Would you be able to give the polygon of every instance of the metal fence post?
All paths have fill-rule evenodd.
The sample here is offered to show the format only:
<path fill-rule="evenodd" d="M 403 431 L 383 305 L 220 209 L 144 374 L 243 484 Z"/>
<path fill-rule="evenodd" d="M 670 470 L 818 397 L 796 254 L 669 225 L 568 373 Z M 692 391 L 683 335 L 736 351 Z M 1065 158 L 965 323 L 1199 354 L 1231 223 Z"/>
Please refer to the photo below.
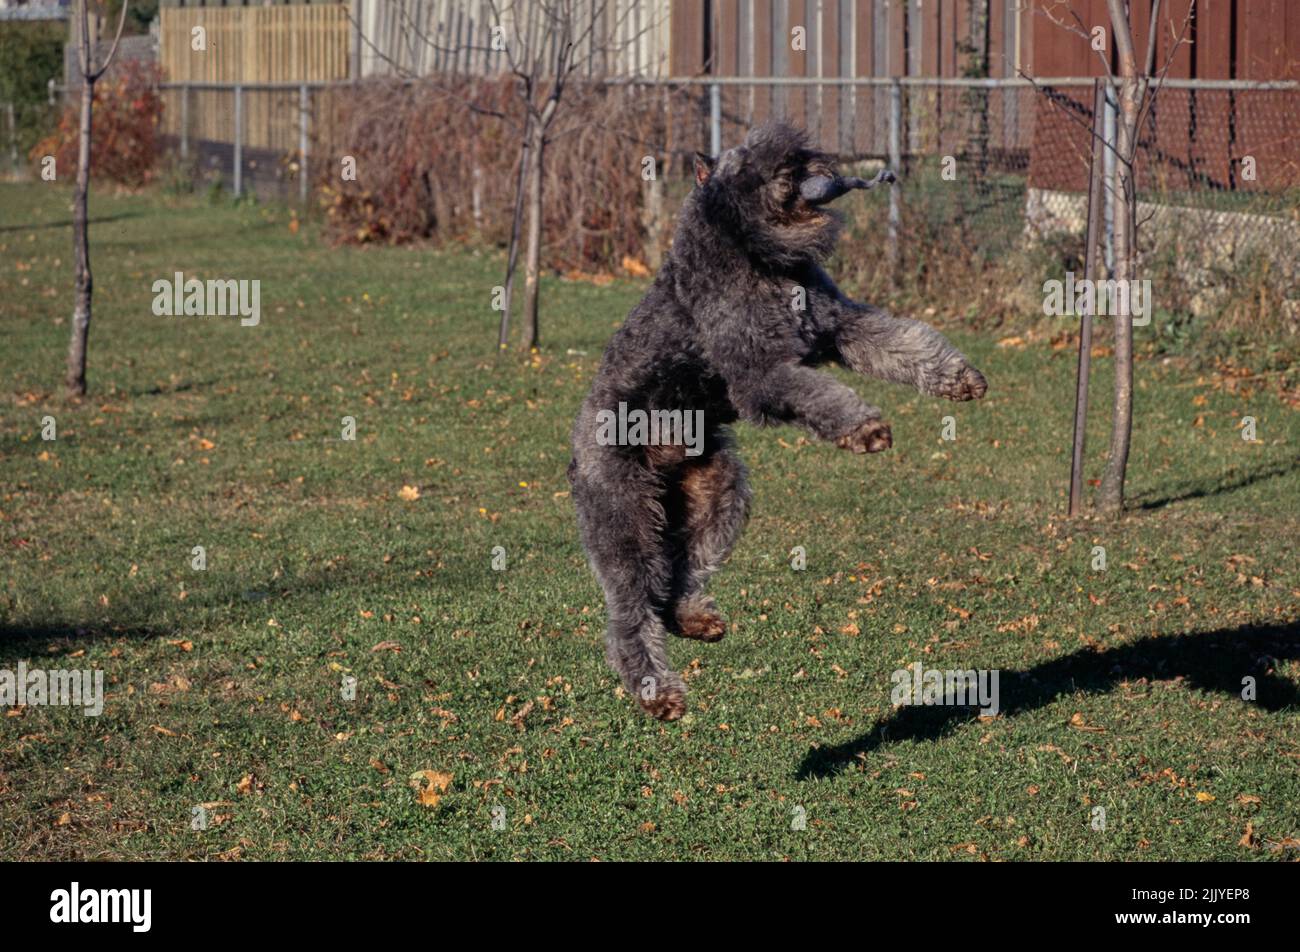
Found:
<path fill-rule="evenodd" d="M 7 121 L 10 144 L 11 171 L 15 178 L 18 176 L 20 167 L 17 145 L 16 120 L 15 107 L 13 101 L 6 102 Z"/>
<path fill-rule="evenodd" d="M 181 122 L 180 153 L 182 160 L 188 160 L 189 152 L 189 123 L 190 89 L 188 83 L 182 85 L 180 90 L 181 102 Z"/>
<path fill-rule="evenodd" d="M 310 102 L 308 86 L 304 83 L 299 86 L 299 108 L 300 112 L 299 143 L 300 158 L 299 163 L 299 200 L 304 204 L 308 201 L 308 154 L 309 146 L 308 131 Z"/>
<path fill-rule="evenodd" d="M 234 168 L 233 172 L 234 184 L 234 193 L 236 197 L 242 196 L 242 165 L 243 131 L 242 125 L 243 115 L 243 107 L 242 86 L 237 83 L 234 87 Z"/>
<path fill-rule="evenodd" d="M 720 156 L 722 149 L 722 123 L 721 100 L 721 86 L 715 83 L 710 86 L 711 155 L 715 157 Z"/>
<path fill-rule="evenodd" d="M 890 86 L 889 143 L 889 164 L 896 175 L 901 175 L 902 86 L 896 79 Z M 901 215 L 899 189 L 897 185 L 889 188 L 888 250 L 891 266 L 891 281 L 896 281 L 900 264 L 899 253 L 899 238 Z"/>
<path fill-rule="evenodd" d="M 350 0 L 349 7 L 349 13 L 352 24 L 350 40 L 350 59 L 349 68 L 350 78 L 354 85 L 360 81 L 363 68 L 362 60 L 363 48 L 363 37 L 362 22 L 364 14 L 363 7 L 363 0 Z"/>
<path fill-rule="evenodd" d="M 1108 83 L 1105 87 L 1104 129 L 1103 133 L 1105 145 L 1104 158 L 1105 199 L 1104 204 L 1104 253 L 1106 276 L 1114 274 L 1114 230 L 1115 224 L 1113 198 L 1117 189 L 1116 162 L 1116 134 L 1117 106 L 1114 87 Z"/>

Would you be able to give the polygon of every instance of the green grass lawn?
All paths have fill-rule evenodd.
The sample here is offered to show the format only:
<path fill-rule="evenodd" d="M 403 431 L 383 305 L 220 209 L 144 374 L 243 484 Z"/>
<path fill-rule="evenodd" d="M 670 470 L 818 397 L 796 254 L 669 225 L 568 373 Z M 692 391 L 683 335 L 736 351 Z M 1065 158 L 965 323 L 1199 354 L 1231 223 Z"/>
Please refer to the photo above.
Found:
<path fill-rule="evenodd" d="M 1300 571 L 1297 567 L 1300 421 L 1276 376 L 1226 381 L 1153 360 L 1140 363 L 1129 516 L 1118 523 L 1063 518 L 1075 355 L 1032 337 L 1026 347 L 949 329 L 991 382 L 983 403 L 952 405 L 873 381 L 854 383 L 893 422 L 894 450 L 864 459 L 801 438 L 799 431 L 739 429 L 756 496 L 751 526 L 712 589 L 733 627 L 720 645 L 673 641 L 671 659 L 688 677 L 690 714 L 670 725 L 644 718 L 603 664 L 603 601 L 581 553 L 565 476 L 569 426 L 611 332 L 645 288 L 642 282 L 546 282 L 542 354 L 495 356 L 491 291 L 503 270 L 498 255 L 464 250 L 324 248 L 282 208 L 92 194 L 95 318 L 90 341 L 90 400 L 74 407 L 60 393 L 72 298 L 67 190 L 0 186 L 0 574 L 0 667 L 102 668 L 108 696 L 102 717 L 50 706 L 0 710 L 0 854 L 6 858 L 863 859 L 1294 859 L 1300 856 Z M 1002 713 L 982 720 L 963 707 L 892 708 L 890 674 L 919 661 L 928 669 L 998 669 Z M 154 317 L 152 281 L 173 275 L 260 279 L 262 321 Z M 1105 450 L 1109 359 L 1097 360 L 1088 476 L 1098 477 Z M 437 805 L 422 805 L 411 776 L 451 775 Z M 1258 442 L 1241 440 L 1241 417 L 1255 417 Z M 356 418 L 356 441 L 340 440 L 343 416 Z M 207 570 L 191 569 L 192 547 L 206 547 Z M 56 418 L 57 441 L 40 439 L 45 416 Z M 207 830 L 190 828 L 197 805 L 206 805 Z M 806 570 L 791 569 L 793 547 L 806 548 Z M 1094 546 L 1106 548 L 1107 569 L 1092 570 Z M 1257 700 L 1241 699 L 1245 677 L 1257 679 Z M 342 699 L 344 677 L 357 678 L 355 701 Z M 958 439 L 940 438 L 949 414 Z"/>

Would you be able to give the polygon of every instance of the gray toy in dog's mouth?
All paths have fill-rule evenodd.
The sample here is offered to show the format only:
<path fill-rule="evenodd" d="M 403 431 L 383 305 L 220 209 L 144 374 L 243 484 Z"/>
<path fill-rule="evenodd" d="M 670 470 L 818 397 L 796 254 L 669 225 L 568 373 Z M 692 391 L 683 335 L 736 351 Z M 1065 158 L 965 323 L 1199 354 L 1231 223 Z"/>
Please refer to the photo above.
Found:
<path fill-rule="evenodd" d="M 887 168 L 878 172 L 874 178 L 869 181 L 858 177 L 832 176 L 817 175 L 804 180 L 800 187 L 800 195 L 807 204 L 816 206 L 830 202 L 849 191 L 857 189 L 870 189 L 881 183 L 896 183 L 896 175 Z"/>

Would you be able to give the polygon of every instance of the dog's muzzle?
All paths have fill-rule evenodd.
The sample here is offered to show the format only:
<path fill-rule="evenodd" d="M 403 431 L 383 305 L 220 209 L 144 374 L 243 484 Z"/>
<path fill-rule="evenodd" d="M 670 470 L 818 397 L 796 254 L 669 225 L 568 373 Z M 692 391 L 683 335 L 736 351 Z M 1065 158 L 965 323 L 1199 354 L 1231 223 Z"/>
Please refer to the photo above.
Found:
<path fill-rule="evenodd" d="M 800 186 L 800 195 L 807 204 L 815 206 L 830 202 L 851 190 L 860 189 L 868 190 L 882 183 L 893 183 L 897 180 L 895 175 L 890 169 L 883 169 L 870 181 L 857 177 L 833 176 L 813 176 L 804 180 Z"/>

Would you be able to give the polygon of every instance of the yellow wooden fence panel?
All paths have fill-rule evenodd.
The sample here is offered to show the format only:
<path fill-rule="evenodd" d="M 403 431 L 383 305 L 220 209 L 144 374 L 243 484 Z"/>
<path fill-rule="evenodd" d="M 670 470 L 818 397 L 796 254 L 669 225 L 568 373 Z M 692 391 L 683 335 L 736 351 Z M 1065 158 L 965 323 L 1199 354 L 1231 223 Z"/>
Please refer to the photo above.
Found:
<path fill-rule="evenodd" d="M 348 3 L 253 7 L 161 7 L 160 14 L 159 58 L 164 81 L 219 84 L 316 82 L 348 79 L 351 32 L 348 19 Z M 298 148 L 297 90 L 243 91 L 244 146 L 289 151 Z M 230 142 L 234 139 L 234 96 L 231 90 L 191 90 L 189 106 L 189 133 L 191 138 Z M 182 112 L 179 91 L 168 91 L 164 116 L 165 132 L 179 136 Z M 203 49 L 194 49 L 195 28 L 202 28 Z"/>

